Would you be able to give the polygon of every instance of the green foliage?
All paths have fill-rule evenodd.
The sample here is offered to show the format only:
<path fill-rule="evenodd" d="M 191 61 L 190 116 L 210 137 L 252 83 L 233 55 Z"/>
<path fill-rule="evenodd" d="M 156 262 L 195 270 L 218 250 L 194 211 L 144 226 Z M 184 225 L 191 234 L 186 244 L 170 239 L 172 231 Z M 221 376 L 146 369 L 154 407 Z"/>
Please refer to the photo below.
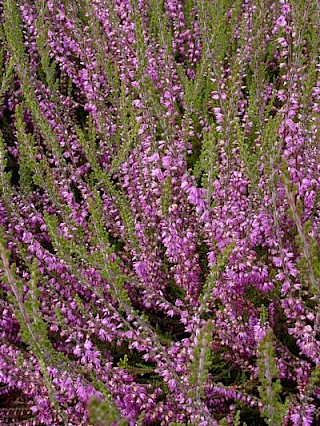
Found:
<path fill-rule="evenodd" d="M 199 23 L 203 37 L 203 42 L 204 46 L 203 51 L 203 60 L 207 61 L 209 68 L 216 72 L 219 70 L 214 70 L 213 66 L 222 62 L 225 58 L 232 45 L 232 31 L 235 27 L 234 22 L 228 22 L 227 14 L 233 4 L 234 13 L 232 19 L 237 19 L 237 10 L 240 5 L 241 1 L 223 0 L 216 2 L 212 2 L 208 0 L 201 0 L 198 5 L 199 11 Z"/>
<path fill-rule="evenodd" d="M 268 310 L 266 306 L 265 305 L 261 305 L 260 310 L 260 320 L 262 325 L 266 325 L 268 320 Z"/>
<path fill-rule="evenodd" d="M 117 365 L 121 368 L 123 368 L 124 369 L 128 367 L 128 357 L 126 353 L 123 358 L 122 360 L 121 358 Z"/>
<path fill-rule="evenodd" d="M 212 292 L 216 284 L 216 282 L 222 272 L 224 271 L 227 264 L 230 256 L 236 244 L 233 242 L 226 247 L 220 254 L 217 258 L 216 264 L 214 265 L 209 273 L 205 283 L 202 290 L 200 298 L 200 302 L 201 304 L 199 310 L 200 314 L 206 312 L 209 307 L 212 297 Z"/>
<path fill-rule="evenodd" d="M 6 39 L 10 47 L 13 48 L 13 56 L 15 60 L 16 67 L 18 63 L 25 64 L 28 62 L 27 57 L 23 43 L 23 36 L 21 28 L 21 19 L 19 11 L 15 1 L 13 0 L 6 0 L 4 3 L 4 12 L 5 18 L 4 28 Z"/>
<path fill-rule="evenodd" d="M 241 414 L 240 410 L 237 410 L 237 411 L 234 417 L 234 421 L 233 425 L 236 426 L 240 426 L 240 414 Z"/>
<path fill-rule="evenodd" d="M 307 387 L 307 390 L 305 394 L 305 398 L 306 400 L 312 396 L 315 390 L 319 386 L 320 382 L 320 367 L 318 364 L 313 370 L 310 375 Z"/>
<path fill-rule="evenodd" d="M 155 38 L 155 39 L 159 40 L 160 44 L 165 50 L 168 57 L 172 51 L 172 33 L 169 29 L 168 17 L 166 13 L 164 13 L 164 0 L 150 0 L 150 11 L 149 24 L 150 32 Z"/>
<path fill-rule="evenodd" d="M 161 196 L 161 209 L 164 216 L 167 216 L 169 211 L 169 208 L 171 204 L 171 199 L 172 187 L 171 176 L 167 176 L 165 180 Z"/>
<path fill-rule="evenodd" d="M 231 32 L 234 26 L 228 22 L 227 13 L 231 6 L 231 2 L 227 0 L 216 2 L 211 2 L 207 0 L 203 0 L 197 5 L 199 17 L 198 21 L 202 35 L 202 54 L 199 62 L 194 66 L 195 76 L 193 79 L 189 79 L 186 74 L 183 66 L 178 67 L 179 74 L 184 92 L 184 117 L 186 125 L 185 130 L 185 137 L 189 138 L 188 134 L 191 129 L 197 134 L 202 132 L 202 127 L 199 122 L 204 118 L 211 125 L 214 121 L 211 110 L 215 107 L 221 107 L 221 101 L 212 99 L 212 91 L 220 91 L 219 80 L 221 77 L 221 64 L 228 54 L 231 45 L 230 40 L 232 40 Z M 213 169 L 213 165 L 216 159 L 216 134 L 214 129 L 208 133 L 203 131 L 203 141 L 196 137 L 191 138 L 192 148 L 193 152 L 188 161 L 189 167 L 194 167 L 194 171 L 196 176 L 204 172 L 203 186 L 209 179 L 209 183 L 214 177 L 215 172 Z M 187 1 L 184 5 L 187 22 L 188 24 L 188 14 L 191 14 L 192 1 Z M 235 88 L 232 88 L 232 94 Z"/>
<path fill-rule="evenodd" d="M 214 127 L 209 133 L 205 133 L 204 138 L 202 143 L 201 152 L 198 161 L 195 163 L 193 172 L 195 177 L 199 180 L 201 179 L 201 183 L 202 187 L 207 188 L 209 192 L 208 197 L 210 201 L 212 190 L 212 183 L 215 179 L 218 173 L 218 169 L 216 165 L 217 157 L 217 143 L 218 135 Z"/>
<path fill-rule="evenodd" d="M 130 205 L 127 199 L 121 191 L 117 189 L 109 174 L 104 171 L 99 163 L 96 153 L 96 141 L 97 135 L 93 125 L 93 120 L 89 117 L 88 124 L 88 128 L 86 132 L 79 128 L 76 128 L 78 139 L 84 150 L 92 168 L 92 173 L 90 179 L 93 192 L 93 196 L 91 200 L 94 206 L 91 210 L 92 220 L 96 229 L 101 231 L 100 236 L 105 235 L 105 230 L 101 229 L 101 219 L 103 216 L 101 205 L 101 198 L 99 193 L 101 190 L 114 198 L 127 233 L 126 243 L 130 243 L 138 249 L 139 245 L 135 233 L 134 219 L 132 214 Z M 119 158 L 118 156 L 117 162 L 119 162 Z"/>
<path fill-rule="evenodd" d="M 102 401 L 97 398 L 92 398 L 89 402 L 89 419 L 90 425 L 97 426 L 112 426 L 116 421 L 117 426 L 126 426 L 128 422 L 124 419 L 121 419 L 118 411 L 114 404 L 112 403 L 110 398 L 107 400 Z"/>
<path fill-rule="evenodd" d="M 6 146 L 4 141 L 2 132 L 0 130 L 0 192 L 3 199 L 7 204 L 10 204 L 11 194 L 10 181 L 11 173 L 7 171 L 7 163 L 8 165 Z"/>
<path fill-rule="evenodd" d="M 189 380 L 191 387 L 190 392 L 193 397 L 197 399 L 200 399 L 204 397 L 204 385 L 208 377 L 209 370 L 211 366 L 212 361 L 211 350 L 212 332 L 213 328 L 212 325 L 212 321 L 209 320 L 202 330 L 197 338 L 198 343 L 195 346 L 193 352 L 194 359 L 193 360 L 190 369 L 191 375 Z"/>
<path fill-rule="evenodd" d="M 135 24 L 135 29 L 136 47 L 139 63 L 140 72 L 145 73 L 145 70 L 147 66 L 146 53 L 146 47 L 145 38 L 143 33 L 143 29 L 142 20 L 137 7 L 135 7 L 133 15 L 133 20 Z"/>
<path fill-rule="evenodd" d="M 116 136 L 117 142 L 116 147 L 117 153 L 114 157 L 112 161 L 111 168 L 111 175 L 112 173 L 116 174 L 120 167 L 126 160 L 129 153 L 137 145 L 138 141 L 138 133 L 140 125 L 136 119 L 133 107 L 132 106 L 132 99 L 127 95 L 124 83 L 122 83 L 120 96 L 119 107 L 120 117 L 118 129 L 120 129 Z M 122 142 L 120 145 L 120 140 Z"/>
<path fill-rule="evenodd" d="M 36 29 L 37 27 L 37 36 L 36 40 L 38 52 L 40 57 L 39 71 L 38 71 L 40 80 L 41 80 L 50 88 L 53 93 L 57 91 L 59 83 L 55 76 L 56 68 L 56 62 L 51 60 L 50 55 L 49 47 L 47 41 L 48 27 L 48 23 L 45 18 L 48 9 L 47 4 L 44 0 L 34 2 L 37 10 Z"/>
<path fill-rule="evenodd" d="M 4 98 L 4 94 L 8 91 L 13 80 L 13 61 L 12 59 L 7 62 L 9 63 L 5 63 L 4 52 L 4 48 L 3 50 L 0 46 L 0 84 L 1 82 L 0 91 L 0 107 L 2 107 Z"/>
<path fill-rule="evenodd" d="M 310 230 L 310 226 L 307 222 L 305 225 L 302 221 L 301 203 L 297 199 L 297 190 L 290 182 L 288 174 L 288 168 L 285 163 L 283 167 L 282 179 L 284 183 L 289 206 L 289 212 L 295 224 L 297 231 L 296 241 L 303 257 L 300 261 L 301 272 L 306 274 L 305 277 L 307 278 L 311 291 L 315 294 L 320 292 L 320 285 L 317 279 L 319 272 L 319 259 L 316 246 L 317 244 L 314 238 L 311 243 L 308 233 Z"/>
<path fill-rule="evenodd" d="M 267 424 L 274 426 L 281 426 L 284 416 L 286 412 L 284 404 L 281 402 L 280 397 L 282 391 L 282 387 L 280 381 L 277 377 L 279 373 L 275 361 L 275 352 L 273 346 L 273 341 L 274 337 L 273 333 L 270 329 L 261 341 L 258 349 L 259 355 L 258 366 L 259 364 L 259 377 L 261 385 L 258 388 L 261 400 L 264 405 L 263 412 L 263 416 L 266 420 Z"/>
<path fill-rule="evenodd" d="M 30 70 L 28 57 L 26 53 L 23 41 L 23 36 L 21 26 L 20 14 L 16 4 L 13 0 L 7 0 L 4 5 L 5 11 L 5 23 L 4 27 L 9 49 L 12 55 L 15 69 L 19 77 L 26 106 L 31 111 L 34 121 L 52 153 L 63 162 L 64 158 L 62 154 L 62 150 L 57 140 L 55 133 L 51 128 L 47 120 L 43 117 L 33 85 L 34 79 Z M 21 132 L 25 132 L 24 127 Z"/>
<path fill-rule="evenodd" d="M 311 228 L 311 224 L 309 220 L 302 225 L 302 233 L 296 236 L 296 243 L 299 249 L 299 252 L 303 254 L 297 264 L 297 266 L 302 282 L 308 282 L 311 284 L 310 287 L 312 294 L 316 295 L 319 291 L 319 287 L 313 283 L 320 283 L 320 256 L 318 243 L 315 237 L 310 236 Z M 313 279 L 310 283 L 310 276 L 315 278 L 313 282 Z M 311 267 L 311 273 L 309 272 Z"/>
<path fill-rule="evenodd" d="M 19 143 L 19 177 L 20 175 L 19 183 L 20 191 L 28 193 L 33 189 L 33 183 L 38 183 L 43 180 L 39 178 L 42 172 L 37 165 L 35 159 L 37 152 L 35 145 L 35 138 L 33 134 L 27 133 L 25 123 L 23 119 L 23 109 L 22 105 L 17 105 L 16 112 L 15 116 L 16 120 L 15 124 L 17 131 L 16 135 Z M 38 170 L 38 175 L 36 171 L 36 170 Z"/>

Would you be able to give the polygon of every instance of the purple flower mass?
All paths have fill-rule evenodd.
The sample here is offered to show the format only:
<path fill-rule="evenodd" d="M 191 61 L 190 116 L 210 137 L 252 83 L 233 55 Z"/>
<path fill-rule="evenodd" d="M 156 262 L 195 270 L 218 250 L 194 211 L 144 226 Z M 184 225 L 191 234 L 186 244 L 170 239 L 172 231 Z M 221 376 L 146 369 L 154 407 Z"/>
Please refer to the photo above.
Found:
<path fill-rule="evenodd" d="M 320 14 L 317 0 L 47 0 L 0 0 L 0 425 L 104 426 L 245 425 L 299 426 L 320 424 L 320 91 Z"/>

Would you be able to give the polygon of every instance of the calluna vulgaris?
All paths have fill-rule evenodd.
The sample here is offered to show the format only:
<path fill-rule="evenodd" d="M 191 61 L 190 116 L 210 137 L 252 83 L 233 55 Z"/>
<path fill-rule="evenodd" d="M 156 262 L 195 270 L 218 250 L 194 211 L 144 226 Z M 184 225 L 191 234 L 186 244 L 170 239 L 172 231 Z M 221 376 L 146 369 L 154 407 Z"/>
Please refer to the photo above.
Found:
<path fill-rule="evenodd" d="M 320 425 L 320 2 L 316 0 L 0 0 L 0 192 L 0 425 L 110 425 L 248 425 Z"/>

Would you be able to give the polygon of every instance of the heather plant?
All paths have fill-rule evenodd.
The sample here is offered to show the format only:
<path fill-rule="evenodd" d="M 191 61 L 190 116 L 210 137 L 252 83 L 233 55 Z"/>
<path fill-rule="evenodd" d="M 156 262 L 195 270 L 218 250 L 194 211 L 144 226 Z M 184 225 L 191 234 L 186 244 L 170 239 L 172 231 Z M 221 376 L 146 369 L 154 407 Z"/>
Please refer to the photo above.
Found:
<path fill-rule="evenodd" d="M 111 0 L 1 0 L 0 5 L 0 391 L 0 424 L 33 425 L 211 425 L 264 425 L 303 426 L 319 424 L 320 374 L 319 248 L 320 241 L 319 166 L 320 87 L 319 48 L 320 9 L 317 0 Z"/>

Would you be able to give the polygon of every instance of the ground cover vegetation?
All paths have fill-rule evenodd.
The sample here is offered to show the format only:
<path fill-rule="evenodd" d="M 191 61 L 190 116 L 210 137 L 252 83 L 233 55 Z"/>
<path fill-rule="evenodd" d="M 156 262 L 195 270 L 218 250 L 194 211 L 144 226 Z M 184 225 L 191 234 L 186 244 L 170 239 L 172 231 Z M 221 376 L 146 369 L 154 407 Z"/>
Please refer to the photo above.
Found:
<path fill-rule="evenodd" d="M 236 425 L 320 425 L 320 189 L 320 61 L 319 57 L 320 3 L 314 0 L 0 0 L 0 425 L 111 425 Z"/>

